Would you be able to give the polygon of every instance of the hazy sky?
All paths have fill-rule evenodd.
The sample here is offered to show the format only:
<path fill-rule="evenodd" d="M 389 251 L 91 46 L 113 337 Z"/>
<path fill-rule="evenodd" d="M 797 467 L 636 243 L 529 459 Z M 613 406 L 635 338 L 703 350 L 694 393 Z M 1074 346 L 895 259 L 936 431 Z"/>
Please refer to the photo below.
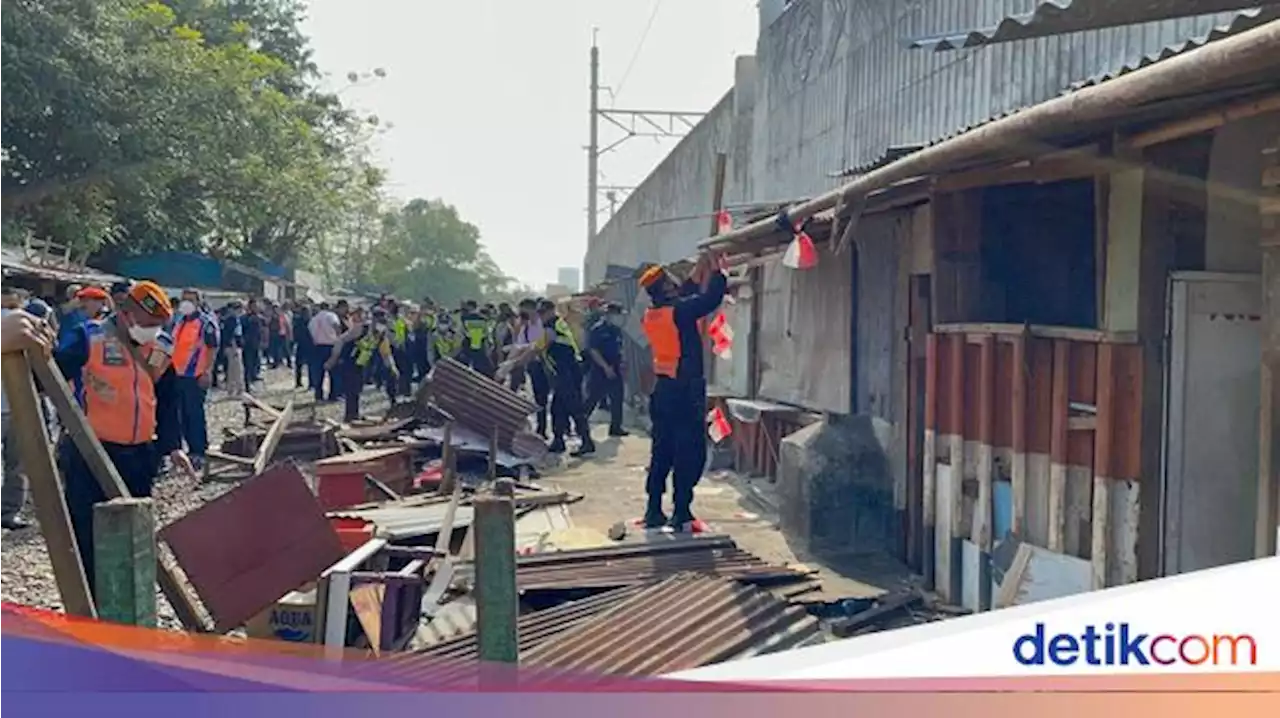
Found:
<path fill-rule="evenodd" d="M 753 53 L 757 31 L 756 0 L 355 0 L 309 0 L 308 30 L 320 68 L 331 75 L 330 88 L 343 88 L 347 72 L 385 68 L 387 77 L 342 90 L 343 100 L 394 125 L 378 142 L 379 159 L 390 171 L 391 193 L 400 199 L 437 197 L 457 206 L 463 217 L 480 228 L 484 244 L 505 272 L 538 288 L 554 280 L 557 266 L 581 266 L 585 247 L 589 56 L 593 28 L 598 28 L 601 85 L 612 87 L 617 97 L 602 92 L 601 105 L 629 109 L 708 110 L 732 85 L 734 56 Z M 675 143 L 635 137 L 602 158 L 603 184 L 636 186 Z M 622 135 L 602 124 L 601 144 L 605 146 Z"/>

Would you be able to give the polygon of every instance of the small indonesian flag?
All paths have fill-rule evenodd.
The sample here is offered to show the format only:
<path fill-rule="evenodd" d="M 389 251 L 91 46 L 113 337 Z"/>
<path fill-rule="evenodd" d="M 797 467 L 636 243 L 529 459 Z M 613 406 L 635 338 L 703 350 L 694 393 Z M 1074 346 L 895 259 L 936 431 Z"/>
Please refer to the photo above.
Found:
<path fill-rule="evenodd" d="M 806 270 L 816 266 L 818 259 L 817 250 L 812 240 L 803 229 L 799 229 L 787 249 L 782 260 L 784 265 L 789 268 L 799 270 Z"/>
<path fill-rule="evenodd" d="M 719 443 L 727 437 L 732 434 L 732 426 L 724 414 L 720 407 L 715 407 L 707 414 L 708 430 L 708 435 L 714 443 Z"/>
<path fill-rule="evenodd" d="M 730 214 L 727 210 L 722 209 L 716 212 L 716 231 L 717 235 L 726 233 L 732 230 L 733 224 L 732 218 Z"/>
<path fill-rule="evenodd" d="M 718 357 L 725 360 L 730 360 L 732 356 L 731 351 L 733 340 L 733 331 L 722 311 L 711 321 L 707 329 L 707 336 L 712 340 L 712 351 Z"/>

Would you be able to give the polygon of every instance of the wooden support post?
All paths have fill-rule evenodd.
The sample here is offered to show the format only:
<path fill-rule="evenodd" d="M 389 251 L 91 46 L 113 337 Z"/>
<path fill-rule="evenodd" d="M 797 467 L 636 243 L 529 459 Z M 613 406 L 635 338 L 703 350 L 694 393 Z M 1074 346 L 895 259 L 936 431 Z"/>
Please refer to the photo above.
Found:
<path fill-rule="evenodd" d="M 63 606 L 69 615 L 93 618 L 97 615 L 78 548 L 39 403 L 28 355 L 16 352 L 7 352 L 2 359 L 4 393 L 10 407 L 10 436 L 5 438 L 16 442 L 21 466 L 27 477 L 40 528 L 45 541 Z"/>
<path fill-rule="evenodd" d="M 129 498 L 130 494 L 126 485 L 94 433 L 61 373 L 51 359 L 31 363 L 31 367 L 56 409 L 61 423 L 108 499 Z M 189 592 L 170 567 L 166 566 L 157 554 L 156 578 L 159 586 L 183 626 L 189 630 L 204 631 L 206 627 Z"/>
<path fill-rule="evenodd" d="M 487 477 L 489 481 L 496 481 L 497 477 L 497 455 L 499 448 L 498 430 L 496 426 L 492 430 L 490 438 Z"/>
<path fill-rule="evenodd" d="M 971 539 L 977 546 L 980 553 L 979 570 L 979 600 L 978 607 L 980 611 L 990 610 L 992 589 L 991 556 L 993 542 L 993 483 L 994 475 L 995 355 L 995 336 L 989 334 L 981 337 L 979 367 L 979 420 L 976 464 L 979 490 L 975 508 Z"/>
<path fill-rule="evenodd" d="M 1108 576 L 1114 543 L 1111 539 L 1111 486 L 1114 473 L 1115 386 L 1116 376 L 1115 346 L 1108 343 L 1098 344 L 1096 371 L 1097 381 L 1096 404 L 1096 424 L 1094 440 L 1093 490 L 1091 518 L 1091 562 L 1092 588 L 1096 590 L 1105 588 L 1109 585 Z"/>
<path fill-rule="evenodd" d="M 255 476 L 264 472 L 270 463 L 279 444 L 292 419 L 294 407 L 291 400 L 286 406 L 283 412 L 280 412 L 264 437 L 263 442 L 254 459 L 253 469 Z"/>
<path fill-rule="evenodd" d="M 1065 550 L 1066 520 L 1067 456 L 1069 405 L 1068 395 L 1069 379 L 1069 342 L 1065 340 L 1054 340 L 1053 371 L 1052 380 L 1049 493 L 1048 520 L 1048 549 L 1062 554 Z"/>
<path fill-rule="evenodd" d="M 949 337 L 951 345 L 951 374 L 949 378 L 951 439 L 950 460 L 951 535 L 950 540 L 949 576 L 946 577 L 949 583 L 948 598 L 956 604 L 960 604 L 963 587 L 963 527 L 964 503 L 963 488 L 965 468 L 965 418 L 964 414 L 965 356 L 966 337 L 962 334 Z"/>
<path fill-rule="evenodd" d="M 931 333 L 927 336 L 926 345 L 924 415 L 924 425 L 922 481 L 923 520 L 924 532 L 922 550 L 922 559 L 925 589 L 935 590 L 936 572 L 937 477 L 937 457 L 938 355 L 938 335 Z"/>
<path fill-rule="evenodd" d="M 1027 434 L 1029 361 L 1026 335 L 1014 338 L 1012 349 L 1012 375 L 1010 416 L 1012 453 L 1011 466 L 1011 492 L 1012 506 L 1011 529 L 1013 534 L 1025 540 L 1026 534 L 1028 447 Z"/>
<path fill-rule="evenodd" d="M 481 661 L 509 664 L 518 664 L 518 603 L 515 548 L 514 503 L 509 496 L 502 496 L 495 494 L 478 498 L 474 501 L 474 515 L 476 558 L 476 580 L 477 626 L 479 657 Z"/>
<path fill-rule="evenodd" d="M 452 432 L 453 424 L 452 420 L 447 420 L 444 426 L 441 462 L 442 476 L 441 482 L 438 488 L 438 494 L 449 495 L 453 493 L 456 482 L 456 476 L 453 469 L 455 451 L 452 445 Z"/>
<path fill-rule="evenodd" d="M 156 627 L 156 575 L 157 557 L 153 503 L 150 498 L 118 498 L 95 505 L 93 519 L 95 559 L 95 589 L 100 619 L 109 621 L 152 628 Z"/>
<path fill-rule="evenodd" d="M 1262 229 L 1261 236 L 1263 310 L 1261 365 L 1261 386 L 1259 426 L 1259 466 L 1255 526 L 1255 553 L 1258 558 L 1280 554 L 1280 438 L 1280 133 L 1275 133 L 1263 157 L 1262 193 L 1265 201 L 1259 203 Z"/>

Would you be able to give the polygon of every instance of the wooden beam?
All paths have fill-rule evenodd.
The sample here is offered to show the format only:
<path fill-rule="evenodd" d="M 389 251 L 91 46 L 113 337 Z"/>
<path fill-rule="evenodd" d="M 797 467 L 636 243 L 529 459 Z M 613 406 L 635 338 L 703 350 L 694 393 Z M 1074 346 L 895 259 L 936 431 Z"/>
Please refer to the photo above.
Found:
<path fill-rule="evenodd" d="M 1120 332 L 1069 327 L 1004 323 L 948 323 L 935 325 L 934 331 L 943 334 L 962 334 L 975 335 L 994 334 L 1012 337 L 1023 336 L 1093 343 L 1107 342 L 1122 344 L 1130 344 L 1137 343 L 1137 332 Z"/>
<path fill-rule="evenodd" d="M 268 431 L 254 459 L 253 467 L 254 475 L 262 474 L 266 469 L 274 455 L 279 443 L 292 420 L 294 406 L 291 400 L 286 406 L 283 412 L 279 413 L 271 427 Z"/>
<path fill-rule="evenodd" d="M 1116 362 L 1114 346 L 1103 344 L 1098 347 L 1096 372 L 1097 380 L 1096 387 L 1097 425 L 1094 440 L 1093 491 L 1091 523 L 1091 572 L 1093 589 L 1098 590 L 1107 587 L 1113 546 L 1111 538 L 1111 487 L 1115 473 L 1115 449 L 1114 443 Z"/>
<path fill-rule="evenodd" d="M 476 531 L 476 571 L 477 635 L 479 658 L 482 662 L 516 664 L 519 659 L 517 623 L 518 617 L 518 603 L 513 502 L 509 496 L 495 494 L 475 499 L 473 521 Z"/>
<path fill-rule="evenodd" d="M 1070 343 L 1064 339 L 1054 340 L 1053 353 L 1052 395 L 1051 404 L 1052 408 L 1050 446 L 1049 521 L 1047 548 L 1058 553 L 1065 553 L 1066 517 L 1068 407 L 1068 393 L 1070 369 L 1069 362 Z"/>
<path fill-rule="evenodd" d="M 1010 395 L 1010 413 L 1012 454 L 1010 467 L 1012 504 L 1011 529 L 1014 535 L 1026 539 L 1027 486 L 1028 460 L 1028 388 L 1030 368 L 1027 348 L 1028 338 L 1021 336 L 1014 339 L 1012 355 L 1012 365 Z"/>
<path fill-rule="evenodd" d="M 158 564 L 153 503 L 151 498 L 118 498 L 95 505 L 93 517 L 95 560 L 95 592 L 101 620 L 155 629 L 157 623 L 156 570 Z"/>
<path fill-rule="evenodd" d="M 942 176 L 935 181 L 938 191 L 949 192 L 1014 184 L 1048 183 L 1093 177 L 1107 171 L 1107 165 L 1094 157 L 1076 156 L 1039 160 L 1026 160 L 999 167 L 974 170 Z"/>
<path fill-rule="evenodd" d="M 1231 105 L 1225 108 L 1208 110 L 1199 114 L 1174 120 L 1149 130 L 1131 135 L 1124 142 L 1128 148 L 1140 149 L 1211 131 L 1232 122 L 1271 112 L 1280 111 L 1280 92 L 1263 97 Z"/>
<path fill-rule="evenodd" d="M 977 546 L 981 554 L 979 577 L 979 610 L 989 610 L 991 606 L 991 588 L 992 584 L 990 555 L 993 543 L 993 475 L 995 471 L 994 458 L 995 374 L 995 356 L 996 344 L 994 335 L 985 335 L 981 344 L 978 369 L 979 389 L 977 460 L 978 495 L 975 507 L 971 539 Z"/>
<path fill-rule="evenodd" d="M 939 337 L 931 332 L 926 339 L 924 417 L 924 437 L 922 451 L 922 509 L 924 532 L 922 550 L 922 561 L 925 590 L 934 590 L 936 581 L 937 467 L 938 403 Z"/>
<path fill-rule="evenodd" d="M 23 352 L 5 352 L 2 357 L 4 393 L 10 408 L 10 435 L 4 439 L 16 442 L 21 467 L 26 474 L 41 532 L 45 541 L 63 606 L 68 614 L 95 619 L 97 614 L 77 545 L 68 510 L 32 377 L 31 363 Z M 33 356 L 34 363 L 40 363 L 43 359 Z"/>

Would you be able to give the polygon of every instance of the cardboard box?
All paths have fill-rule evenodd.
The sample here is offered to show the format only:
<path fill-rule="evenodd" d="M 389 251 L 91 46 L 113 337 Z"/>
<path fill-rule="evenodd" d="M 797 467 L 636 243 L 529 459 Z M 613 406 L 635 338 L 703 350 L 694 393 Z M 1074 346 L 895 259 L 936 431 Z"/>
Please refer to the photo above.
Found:
<path fill-rule="evenodd" d="M 314 642 L 317 630 L 316 591 L 314 587 L 293 591 L 253 618 L 246 625 L 246 633 L 251 638 L 271 639 L 305 643 Z"/>

